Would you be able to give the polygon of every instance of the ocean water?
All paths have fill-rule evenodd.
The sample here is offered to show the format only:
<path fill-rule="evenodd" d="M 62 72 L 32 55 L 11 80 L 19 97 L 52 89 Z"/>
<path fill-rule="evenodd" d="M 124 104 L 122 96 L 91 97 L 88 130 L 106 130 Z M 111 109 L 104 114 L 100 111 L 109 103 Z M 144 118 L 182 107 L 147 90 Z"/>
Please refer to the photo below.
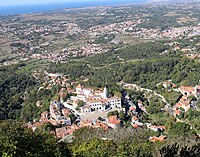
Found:
<path fill-rule="evenodd" d="M 82 2 L 72 2 L 62 3 L 48 4 L 36 5 L 12 6 L 0 7 L 0 16 L 5 15 L 9 15 L 24 14 L 42 12 L 44 12 L 52 10 L 59 10 L 67 8 L 77 8 L 84 7 L 101 6 L 116 5 L 120 4 L 137 3 L 143 3 L 149 1 L 147 0 L 96 0 L 98 1 L 88 2 L 90 1 Z"/>

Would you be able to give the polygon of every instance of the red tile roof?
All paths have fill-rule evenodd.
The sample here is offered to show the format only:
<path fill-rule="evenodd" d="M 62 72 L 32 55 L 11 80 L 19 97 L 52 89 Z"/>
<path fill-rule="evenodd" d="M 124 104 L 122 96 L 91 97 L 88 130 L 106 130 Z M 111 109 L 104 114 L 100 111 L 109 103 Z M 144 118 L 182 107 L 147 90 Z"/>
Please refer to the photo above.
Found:
<path fill-rule="evenodd" d="M 182 86 L 181 85 L 180 90 L 185 91 L 190 93 L 194 92 L 194 88 L 191 86 Z"/>
<path fill-rule="evenodd" d="M 134 123 L 134 124 L 131 125 L 135 128 L 138 128 L 139 126 L 138 125 Z"/>
<path fill-rule="evenodd" d="M 154 142 L 158 141 L 163 142 L 166 137 L 167 136 L 160 135 L 162 136 L 158 137 L 154 136 L 149 138 L 150 141 Z"/>

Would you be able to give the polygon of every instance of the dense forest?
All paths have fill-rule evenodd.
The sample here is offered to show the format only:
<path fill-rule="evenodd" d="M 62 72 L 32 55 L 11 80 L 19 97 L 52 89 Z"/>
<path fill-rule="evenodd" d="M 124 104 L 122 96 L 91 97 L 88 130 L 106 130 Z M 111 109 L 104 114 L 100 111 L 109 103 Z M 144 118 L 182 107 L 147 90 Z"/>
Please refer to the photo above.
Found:
<path fill-rule="evenodd" d="M 100 67 L 96 68 L 97 67 L 89 66 L 86 62 L 82 62 L 52 65 L 49 70 L 51 72 L 61 72 L 69 75 L 70 77 L 75 78 L 82 76 L 89 78 L 88 84 L 92 86 L 102 87 L 106 83 L 111 84 L 116 83 L 122 81 L 129 83 L 135 83 L 143 87 L 147 87 L 152 89 L 156 89 L 156 84 L 169 79 L 172 79 L 173 82 L 177 84 L 188 85 L 194 85 L 198 84 L 200 77 L 199 73 L 200 71 L 199 66 L 200 68 L 200 63 L 193 60 L 190 60 L 186 58 L 181 58 L 173 57 L 167 56 L 169 57 L 164 57 L 157 59 L 150 59 L 141 61 L 118 63 Z"/>
<path fill-rule="evenodd" d="M 0 119 L 17 119 L 20 117 L 20 113 L 22 108 L 22 105 L 24 101 L 24 93 L 30 89 L 31 87 L 36 86 L 37 82 L 35 81 L 33 77 L 25 74 L 19 74 L 18 71 L 22 66 L 26 66 L 22 64 L 18 65 L 16 65 L 8 67 L 0 67 L 0 76 L 1 74 L 0 81 Z"/>

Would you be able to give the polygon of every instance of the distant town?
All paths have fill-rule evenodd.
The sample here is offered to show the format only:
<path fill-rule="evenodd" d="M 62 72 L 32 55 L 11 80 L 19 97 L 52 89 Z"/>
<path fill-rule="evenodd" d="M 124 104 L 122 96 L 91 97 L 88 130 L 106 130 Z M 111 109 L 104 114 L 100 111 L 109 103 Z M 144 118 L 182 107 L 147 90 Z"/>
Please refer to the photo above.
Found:
<path fill-rule="evenodd" d="M 113 7 L 95 7 L 88 10 L 86 9 L 68 9 L 58 12 L 11 16 L 13 17 L 1 17 L 0 33 L 1 37 L 0 44 L 0 52 L 4 57 L 1 61 L 1 65 L 15 64 L 21 61 L 25 61 L 41 59 L 50 61 L 63 63 L 72 58 L 87 56 L 104 53 L 117 49 L 125 45 L 140 41 L 159 40 L 172 40 L 191 38 L 200 35 L 200 24 L 197 18 L 191 12 L 191 15 L 182 15 L 172 11 L 166 13 L 162 16 L 170 21 L 173 25 L 164 26 L 158 27 L 154 27 L 150 21 L 151 13 L 145 13 L 149 10 L 147 9 L 136 7 L 118 7 L 113 11 Z M 179 46 L 180 42 L 176 42 L 175 47 L 171 46 L 172 49 L 176 50 L 180 50 Z M 190 53 L 185 55 L 189 57 L 199 57 L 199 54 Z M 189 52 L 195 50 L 195 47 L 186 48 Z M 180 5 L 179 7 L 184 7 L 184 5 Z M 174 22 L 178 26 L 174 26 Z M 4 58 L 8 55 L 7 59 Z M 81 12 L 86 12 L 85 14 Z"/>

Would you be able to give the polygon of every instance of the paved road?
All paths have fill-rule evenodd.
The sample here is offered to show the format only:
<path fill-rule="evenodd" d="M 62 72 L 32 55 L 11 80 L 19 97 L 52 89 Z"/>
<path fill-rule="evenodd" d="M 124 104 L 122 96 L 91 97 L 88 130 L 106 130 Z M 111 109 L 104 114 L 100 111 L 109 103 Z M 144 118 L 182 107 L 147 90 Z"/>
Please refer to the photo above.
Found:
<path fill-rule="evenodd" d="M 144 91 L 151 92 L 155 93 L 153 94 L 161 98 L 163 102 L 164 102 L 168 105 L 170 106 L 170 105 L 162 95 L 157 93 L 153 90 L 145 88 L 143 88 L 139 86 L 138 85 L 135 89 L 139 91 Z M 126 83 L 125 82 L 125 84 L 126 84 Z"/>

